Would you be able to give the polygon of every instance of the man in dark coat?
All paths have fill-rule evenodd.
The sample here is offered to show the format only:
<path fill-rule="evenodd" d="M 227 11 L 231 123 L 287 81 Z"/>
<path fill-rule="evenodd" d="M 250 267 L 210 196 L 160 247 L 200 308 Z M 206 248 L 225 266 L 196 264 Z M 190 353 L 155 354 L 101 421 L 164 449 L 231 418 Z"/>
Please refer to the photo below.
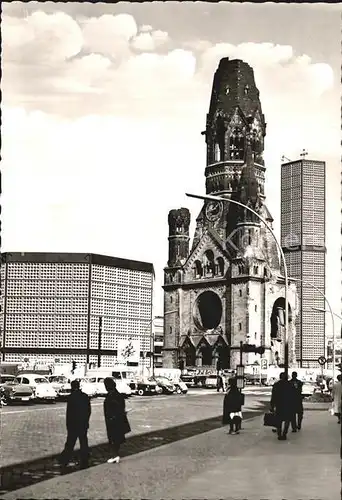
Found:
<path fill-rule="evenodd" d="M 284 373 L 280 373 L 280 380 L 273 385 L 270 407 L 271 405 L 271 411 L 275 411 L 278 424 L 277 427 L 278 440 L 286 440 L 290 422 L 292 421 L 294 412 L 294 400 L 295 400 L 293 388 Z"/>
<path fill-rule="evenodd" d="M 243 397 L 238 388 L 237 387 L 237 378 L 230 379 L 230 385 L 228 389 L 227 393 L 224 398 L 223 411 L 223 417 L 222 421 L 223 425 L 227 425 L 229 423 L 230 427 L 229 434 L 233 433 L 238 434 L 241 428 L 241 423 L 242 419 L 241 414 L 241 410 L 243 403 Z"/>
<path fill-rule="evenodd" d="M 67 403 L 66 416 L 67 436 L 67 440 L 59 461 L 62 467 L 66 467 L 69 462 L 75 446 L 77 439 L 79 439 L 80 445 L 80 465 L 82 469 L 88 467 L 89 451 L 87 434 L 89 426 L 89 421 L 91 413 L 91 406 L 89 397 L 80 390 L 80 384 L 78 380 L 73 380 L 71 383 L 71 393 L 68 398 Z"/>
<path fill-rule="evenodd" d="M 108 439 L 112 452 L 112 457 L 108 459 L 107 463 L 119 463 L 120 459 L 119 453 L 120 447 L 125 441 L 125 435 L 131 431 L 128 420 L 127 419 L 125 407 L 125 399 L 123 395 L 117 391 L 115 380 L 109 377 L 104 380 L 105 387 L 108 393 L 104 402 L 104 414 Z"/>
<path fill-rule="evenodd" d="M 304 413 L 303 405 L 302 390 L 303 384 L 297 377 L 297 372 L 292 372 L 292 377 L 290 383 L 293 389 L 294 393 L 294 410 L 293 417 L 291 423 L 292 428 L 292 432 L 296 432 L 301 430 L 301 428 L 303 417 L 303 411 Z"/>

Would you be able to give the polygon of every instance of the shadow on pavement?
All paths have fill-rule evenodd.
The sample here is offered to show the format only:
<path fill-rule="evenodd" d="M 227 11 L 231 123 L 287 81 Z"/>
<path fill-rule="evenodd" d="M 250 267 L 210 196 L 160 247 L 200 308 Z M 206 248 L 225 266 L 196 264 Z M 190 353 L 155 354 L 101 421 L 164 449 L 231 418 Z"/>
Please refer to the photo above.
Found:
<path fill-rule="evenodd" d="M 210 418 L 177 426 L 128 437 L 122 449 L 122 457 L 126 457 L 141 452 L 207 432 L 215 429 L 221 427 L 221 423 L 222 415 Z M 54 454 L 49 456 L 4 467 L 0 469 L 0 491 L 3 493 L 20 489 L 52 478 L 61 475 L 61 470 L 58 463 L 58 459 L 59 455 Z M 110 455 L 109 449 L 107 443 L 102 443 L 97 445 L 90 447 L 90 454 L 89 467 L 93 467 L 105 463 Z M 244 420 L 258 416 L 264 412 L 264 407 L 261 406 L 257 411 L 244 411 Z M 68 467 L 66 471 L 62 475 L 69 474 L 79 470 L 78 464 L 75 464 Z"/>

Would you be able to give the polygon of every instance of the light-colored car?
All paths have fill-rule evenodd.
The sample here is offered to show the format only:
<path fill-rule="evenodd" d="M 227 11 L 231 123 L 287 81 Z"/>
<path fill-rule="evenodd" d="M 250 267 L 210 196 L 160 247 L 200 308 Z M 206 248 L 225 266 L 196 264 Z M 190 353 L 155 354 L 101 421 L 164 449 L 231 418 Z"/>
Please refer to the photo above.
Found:
<path fill-rule="evenodd" d="M 52 386 L 55 390 L 57 394 L 57 397 L 61 399 L 65 399 L 67 397 L 71 394 L 71 386 L 68 380 L 65 376 L 57 375 L 59 376 L 53 375 L 48 377 L 47 377 Z"/>
<path fill-rule="evenodd" d="M 152 377 L 148 380 L 153 381 L 154 381 L 162 388 L 162 392 L 165 394 L 172 394 L 176 392 L 176 387 L 171 380 L 166 377 L 160 376 L 156 376 L 158 377 Z"/>
<path fill-rule="evenodd" d="M 81 391 L 88 395 L 88 397 L 93 398 L 97 396 L 97 386 L 96 382 L 93 382 L 89 379 L 85 377 L 80 379 L 79 378 Z"/>
<path fill-rule="evenodd" d="M 215 375 L 210 375 L 206 377 L 205 382 L 205 387 L 210 388 L 216 388 L 217 386 L 217 376 Z"/>
<path fill-rule="evenodd" d="M 176 388 L 176 393 L 179 394 L 186 394 L 188 391 L 188 387 L 186 383 L 179 379 L 175 382 L 174 383 L 174 384 Z"/>
<path fill-rule="evenodd" d="M 107 391 L 105 387 L 104 382 L 105 377 L 101 377 L 95 376 L 94 377 L 90 377 L 88 378 L 89 382 L 90 382 L 96 385 L 96 395 L 99 396 L 105 396 L 107 395 Z M 114 379 L 116 383 L 116 387 L 118 391 L 126 397 L 133 395 L 132 394 L 132 390 L 130 386 L 124 381 L 120 379 Z"/>
<path fill-rule="evenodd" d="M 317 387 L 316 384 L 308 382 L 303 381 L 302 391 L 302 395 L 305 397 L 313 395 L 316 391 Z"/>
<path fill-rule="evenodd" d="M 32 399 L 39 401 L 48 401 L 55 402 L 57 397 L 57 393 L 55 389 L 46 377 L 33 373 L 19 374 L 17 378 L 19 383 L 30 386 L 33 390 Z"/>
<path fill-rule="evenodd" d="M 28 402 L 32 399 L 33 391 L 31 387 L 20 383 L 17 378 L 11 375 L 0 375 L 0 399 L 3 404 L 9 404 L 13 402 Z"/>

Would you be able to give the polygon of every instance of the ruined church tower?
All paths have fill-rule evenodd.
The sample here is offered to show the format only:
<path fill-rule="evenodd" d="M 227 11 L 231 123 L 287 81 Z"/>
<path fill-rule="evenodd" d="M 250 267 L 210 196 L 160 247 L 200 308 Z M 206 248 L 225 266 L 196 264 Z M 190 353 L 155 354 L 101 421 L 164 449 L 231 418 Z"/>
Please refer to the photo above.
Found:
<path fill-rule="evenodd" d="M 239 361 L 239 348 L 240 342 L 266 346 L 265 356 L 269 362 L 279 363 L 283 362 L 282 320 L 285 308 L 284 287 L 276 245 L 270 232 L 251 212 L 232 203 L 206 199 L 196 220 L 195 233 L 190 247 L 190 212 L 185 208 L 171 210 L 169 214 L 169 256 L 167 266 L 164 270 L 164 333 L 163 366 L 172 368 L 199 366 L 229 368 L 235 368 Z M 266 125 L 252 67 L 243 61 L 224 58 L 220 62 L 214 77 L 210 103 L 204 134 L 207 147 L 207 164 L 205 170 L 205 189 L 207 195 L 236 200 L 257 212 L 272 227 L 273 219 L 265 204 L 265 168 L 263 156 Z M 294 363 L 294 325 L 296 314 L 296 286 L 291 283 L 289 289 L 289 319 L 290 335 L 289 362 Z M 258 359 L 257 354 L 247 354 L 244 363 L 252 363 Z"/>

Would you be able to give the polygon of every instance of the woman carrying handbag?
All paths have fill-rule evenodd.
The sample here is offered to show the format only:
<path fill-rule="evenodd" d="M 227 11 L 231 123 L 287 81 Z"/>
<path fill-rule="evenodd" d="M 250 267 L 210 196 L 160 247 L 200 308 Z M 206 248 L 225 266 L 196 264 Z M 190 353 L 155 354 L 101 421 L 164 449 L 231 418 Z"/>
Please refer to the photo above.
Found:
<path fill-rule="evenodd" d="M 239 434 L 240 428 L 241 430 L 242 414 L 241 410 L 243 403 L 243 396 L 237 387 L 237 379 L 235 378 L 230 380 L 230 384 L 226 395 L 225 395 L 223 407 L 223 417 L 222 421 L 223 425 L 227 425 L 229 423 L 230 427 L 229 434 Z"/>
<path fill-rule="evenodd" d="M 117 391 L 115 380 L 109 377 L 104 380 L 104 384 L 108 393 L 104 401 L 104 414 L 107 432 L 108 440 L 112 451 L 111 456 L 107 461 L 109 463 L 119 463 L 120 459 L 119 453 L 121 445 L 125 442 L 125 435 L 129 433 L 131 430 L 127 417 L 125 406 L 125 400 L 123 395 Z"/>

